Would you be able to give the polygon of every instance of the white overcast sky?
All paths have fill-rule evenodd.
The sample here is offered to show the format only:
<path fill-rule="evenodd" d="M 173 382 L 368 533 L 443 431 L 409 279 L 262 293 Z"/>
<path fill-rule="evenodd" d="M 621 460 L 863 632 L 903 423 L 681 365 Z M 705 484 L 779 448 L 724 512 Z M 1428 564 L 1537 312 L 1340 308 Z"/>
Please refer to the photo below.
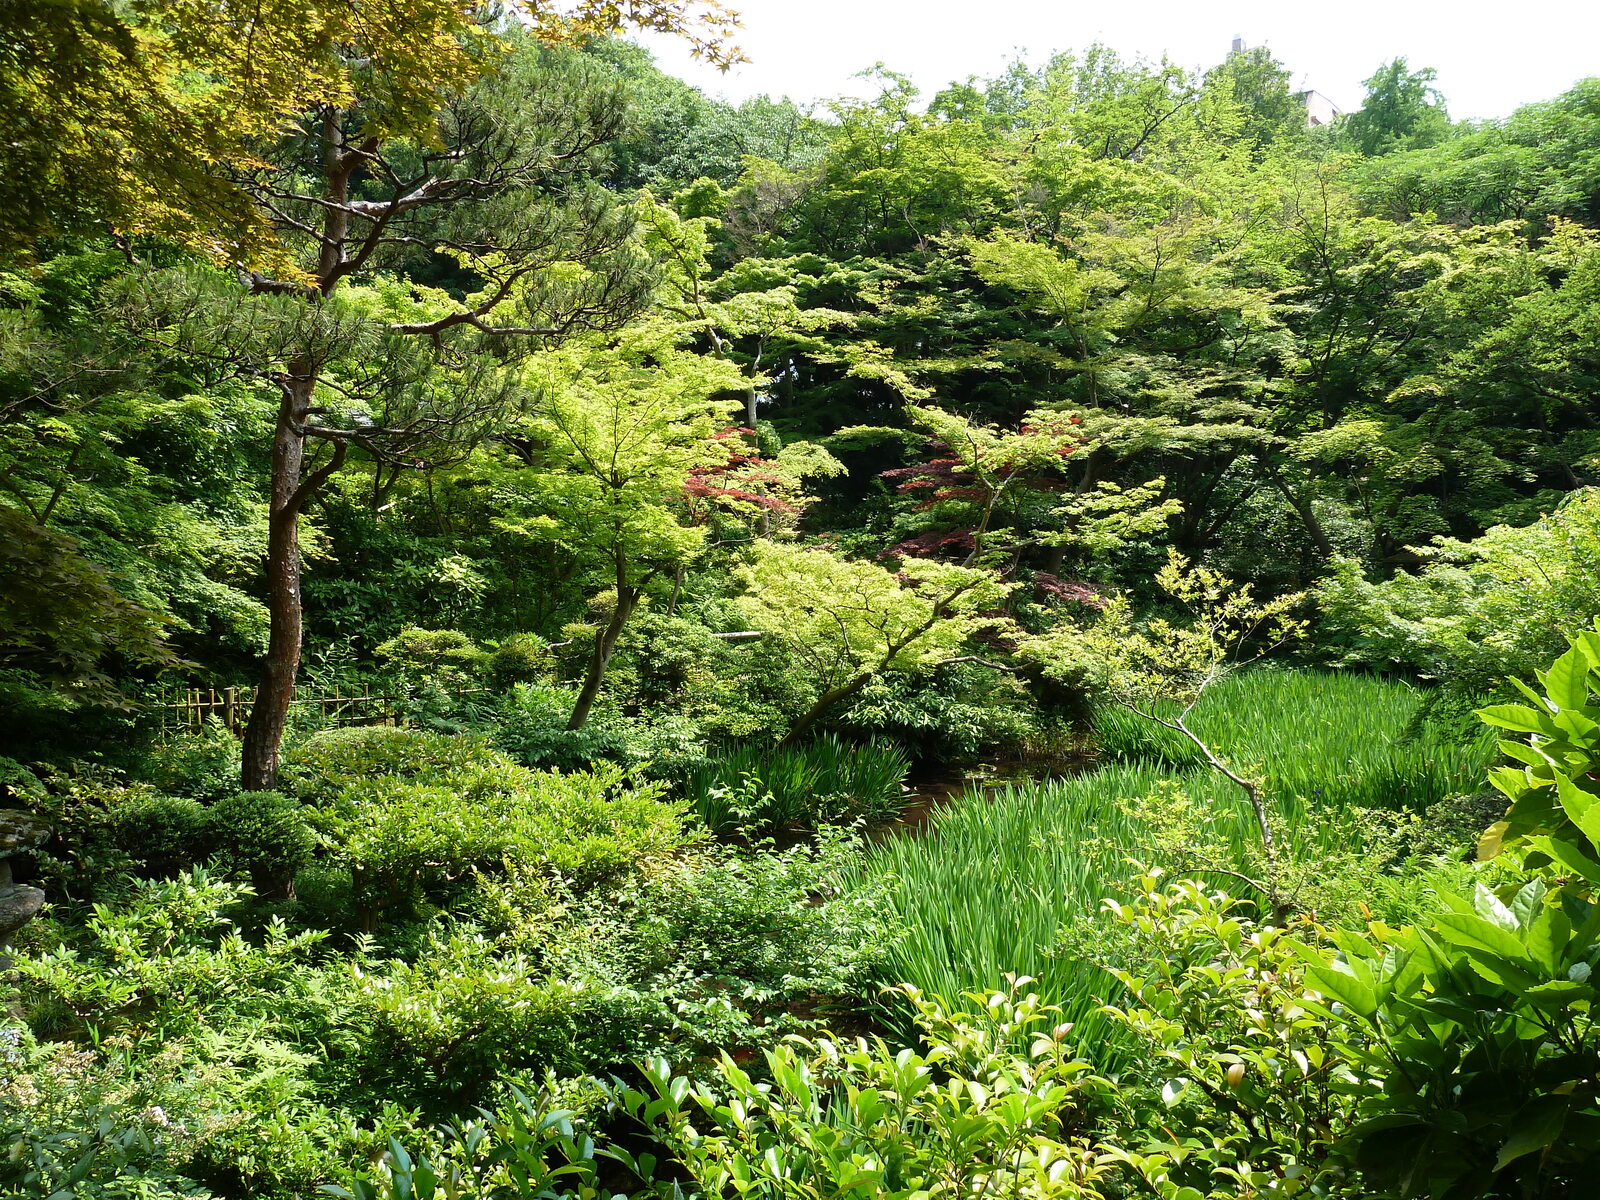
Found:
<path fill-rule="evenodd" d="M 1535 0 L 1527 4 L 1421 3 L 1416 0 L 1080 0 L 1076 3 L 1015 0 L 726 0 L 744 19 L 739 41 L 752 61 L 724 75 L 695 62 L 676 44 L 661 38 L 645 39 L 663 68 L 734 102 L 762 93 L 805 101 L 872 92 L 852 76 L 878 62 L 912 77 L 927 96 L 953 79 L 997 74 L 1018 53 L 1035 66 L 1053 51 L 1078 50 L 1100 40 L 1127 57 L 1158 59 L 1164 53 L 1186 67 L 1208 67 L 1224 57 L 1236 33 L 1249 45 L 1266 45 L 1292 72 L 1295 86 L 1320 90 L 1344 110 L 1360 106 L 1363 81 L 1385 60 L 1404 55 L 1413 69 L 1432 66 L 1453 118 L 1503 117 L 1520 104 L 1554 97 L 1580 78 L 1600 74 L 1600 0 Z"/>

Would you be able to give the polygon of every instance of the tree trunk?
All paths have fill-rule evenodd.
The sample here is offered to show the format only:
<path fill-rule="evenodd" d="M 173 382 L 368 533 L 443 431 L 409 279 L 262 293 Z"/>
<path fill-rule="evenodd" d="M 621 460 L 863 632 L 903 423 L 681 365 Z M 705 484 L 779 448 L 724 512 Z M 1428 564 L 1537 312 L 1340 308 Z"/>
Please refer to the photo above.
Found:
<path fill-rule="evenodd" d="M 827 689 L 793 725 L 778 744 L 779 749 L 787 748 L 797 743 L 816 723 L 825 714 L 839 703 L 860 691 L 876 672 L 868 671 L 857 676 L 846 683 Z"/>
<path fill-rule="evenodd" d="M 246 791 L 269 791 L 276 786 L 280 746 L 294 692 L 302 650 L 303 616 L 298 518 L 307 501 L 343 463 L 348 447 L 343 441 L 335 442 L 331 460 L 302 480 L 306 436 L 304 431 L 315 389 L 316 369 L 308 363 L 299 360 L 290 367 L 290 383 L 285 386 L 274 435 L 267 558 L 267 603 L 270 624 L 269 643 L 260 683 L 243 736 L 240 784 Z"/>
<path fill-rule="evenodd" d="M 269 791 L 276 785 L 280 745 L 294 691 L 302 645 L 301 563 L 298 542 L 298 508 L 294 501 L 300 489 L 305 440 L 301 432 L 314 386 L 313 377 L 296 378 L 285 390 L 274 435 L 267 563 L 267 604 L 270 623 L 269 644 L 259 687 L 243 737 L 242 762 L 242 787 L 248 791 Z"/>
<path fill-rule="evenodd" d="M 601 688 L 609 662 L 620 636 L 637 605 L 641 593 L 636 588 L 619 587 L 616 607 L 606 627 L 596 639 L 584 682 L 567 725 L 569 732 L 581 729 L 587 721 Z"/>
<path fill-rule="evenodd" d="M 1300 497 L 1276 468 L 1268 466 L 1267 471 L 1269 479 L 1298 516 L 1313 547 L 1324 563 L 1330 560 L 1335 556 L 1334 546 L 1317 516 L 1309 499 Z"/>

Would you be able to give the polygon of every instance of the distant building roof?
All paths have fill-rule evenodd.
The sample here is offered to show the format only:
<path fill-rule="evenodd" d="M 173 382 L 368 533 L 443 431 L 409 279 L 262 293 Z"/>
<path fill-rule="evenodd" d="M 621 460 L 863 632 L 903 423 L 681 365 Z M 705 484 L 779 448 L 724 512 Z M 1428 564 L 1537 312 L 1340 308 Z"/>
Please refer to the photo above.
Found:
<path fill-rule="evenodd" d="M 1312 128 L 1331 124 L 1343 112 L 1327 97 L 1316 90 L 1308 90 L 1297 94 L 1305 108 L 1307 126 Z"/>

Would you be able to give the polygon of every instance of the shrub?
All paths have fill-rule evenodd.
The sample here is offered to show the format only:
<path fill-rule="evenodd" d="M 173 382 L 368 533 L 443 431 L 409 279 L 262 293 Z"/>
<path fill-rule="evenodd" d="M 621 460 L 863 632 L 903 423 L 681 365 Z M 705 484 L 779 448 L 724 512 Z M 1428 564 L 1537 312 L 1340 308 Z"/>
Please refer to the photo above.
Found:
<path fill-rule="evenodd" d="M 631 1118 L 664 1148 L 701 1194 L 771 1198 L 864 1195 L 905 1199 L 936 1195 L 995 1195 L 1041 1200 L 1097 1200 L 1111 1164 L 1081 1138 L 1085 1099 L 1103 1086 L 1085 1062 L 1071 1058 L 1050 1028 L 1058 1014 L 1023 992 L 1021 980 L 1011 993 L 979 998 L 974 1012 L 953 1013 L 909 990 L 928 1048 L 921 1051 L 828 1036 L 787 1042 L 765 1053 L 766 1082 L 758 1082 L 725 1053 L 715 1066 L 714 1082 L 698 1084 L 674 1074 L 664 1058 L 645 1063 L 645 1089 L 613 1084 L 608 1092 L 614 1110 Z M 397 1146 L 382 1173 L 358 1175 L 349 1192 L 360 1200 L 410 1197 L 437 1179 L 449 1195 L 472 1196 L 553 1194 L 563 1176 L 593 1193 L 605 1159 L 654 1184 L 657 1158 L 615 1142 L 596 1148 L 547 1088 L 532 1099 L 521 1090 L 497 1110 L 442 1131 L 433 1152 L 413 1158 Z M 664 1179 L 658 1185 L 666 1195 L 683 1188 Z"/>
<path fill-rule="evenodd" d="M 0 1158 L 0 1188 L 6 1195 L 102 1197 L 245 1195 L 282 1200 L 309 1194 L 337 1168 L 392 1133 L 403 1114 L 380 1104 L 360 1116 L 327 1108 L 318 1095 L 323 1056 L 348 1050 L 354 1035 L 342 997 L 344 971 L 322 972 L 314 957 L 323 934 L 292 934 L 272 923 L 253 941 L 241 936 L 228 919 L 249 890 L 199 870 L 168 881 L 137 882 L 115 905 L 100 905 L 81 928 L 65 927 L 60 945 L 17 955 L 12 965 L 22 1009 L 37 1035 L 71 1035 L 71 1042 L 35 1043 L 28 1033 L 0 1026 L 0 1137 L 10 1152 Z"/>
<path fill-rule="evenodd" d="M 623 739 L 604 712 L 596 714 L 581 730 L 569 731 L 566 727 L 578 694 L 571 688 L 554 684 L 517 683 L 499 704 L 495 743 L 525 766 L 576 769 L 615 755 L 621 748 Z"/>
<path fill-rule="evenodd" d="M 308 739 L 293 759 L 303 793 L 320 802 L 312 817 L 329 862 L 350 872 L 362 928 L 373 929 L 381 911 L 409 906 L 427 896 L 440 897 L 448 886 L 512 863 L 536 868 L 582 889 L 619 873 L 641 861 L 664 855 L 684 841 L 681 807 L 663 802 L 661 784 L 625 786 L 621 767 L 570 773 L 530 771 L 476 740 L 416 730 L 335 731 Z"/>
<path fill-rule="evenodd" d="M 487 1084 L 509 1071 L 528 1072 L 556 1068 L 568 1074 L 588 1064 L 576 1046 L 607 999 L 605 992 L 550 976 L 537 960 L 497 944 L 470 930 L 434 929 L 410 960 L 363 961 L 354 998 L 362 1025 L 371 1031 L 360 1049 L 364 1088 L 447 1111 L 480 1099 Z"/>
<path fill-rule="evenodd" d="M 25 807 L 44 798 L 46 794 L 45 785 L 34 770 L 11 758 L 0 757 L 0 805 L 11 807 Z"/>
<path fill-rule="evenodd" d="M 285 754 L 284 776 L 303 798 L 317 803 L 331 798 L 344 788 L 380 776 L 430 782 L 439 782 L 462 774 L 486 770 L 517 771 L 516 765 L 481 739 L 405 728 L 375 726 L 325 730 L 314 734 Z"/>
<path fill-rule="evenodd" d="M 785 1024 L 775 1007 L 792 1002 L 843 1001 L 865 990 L 894 932 L 882 910 L 881 888 L 845 886 L 859 859 L 859 842 L 841 831 L 827 831 L 814 841 L 779 851 L 738 849 L 709 843 L 683 855 L 613 896 L 597 897 L 587 908 L 585 942 L 615 947 L 633 978 L 669 987 L 685 1020 L 700 1002 L 707 1010 L 741 1004 L 758 1021 L 777 1027 Z M 731 1027 L 729 1042 L 759 1040 L 759 1029 Z"/>
<path fill-rule="evenodd" d="M 134 871 L 147 876 L 169 876 L 205 861 L 212 848 L 212 824 L 207 809 L 195 800 L 129 788 L 108 812 L 108 825 L 116 846 L 127 855 Z"/>
<path fill-rule="evenodd" d="M 1472 542 L 1436 539 L 1423 570 L 1378 583 L 1367 582 L 1354 562 L 1338 561 L 1333 576 L 1317 590 L 1326 630 L 1338 636 L 1348 660 L 1388 665 L 1404 664 L 1426 676 L 1443 680 L 1445 700 L 1473 700 L 1500 689 L 1507 674 L 1525 678 L 1560 652 L 1567 639 L 1587 626 L 1600 606 L 1600 488 L 1574 491 L 1557 510 L 1526 527 L 1496 526 Z"/>
<path fill-rule="evenodd" d="M 220 1000 L 259 1004 L 303 970 L 309 950 L 326 936 L 313 930 L 290 935 L 280 924 L 269 925 L 264 942 L 254 945 L 239 934 L 226 912 L 248 896 L 249 890 L 197 868 L 169 880 L 140 880 L 117 905 L 99 905 L 81 928 L 70 931 L 66 943 L 17 960 L 13 968 L 21 978 L 24 1001 L 32 1008 L 42 1006 L 70 1021 L 93 1027 L 101 1035 L 173 1037 L 195 1029 Z"/>
<path fill-rule="evenodd" d="M 492 687 L 498 690 L 505 690 L 518 683 L 531 683 L 541 680 L 553 666 L 553 658 L 547 641 L 534 633 L 517 633 L 505 639 L 487 655 L 487 672 Z"/>
<path fill-rule="evenodd" d="M 1013 676 L 981 667 L 943 667 L 931 678 L 889 674 L 869 682 L 837 723 L 841 728 L 874 738 L 889 739 L 906 748 L 915 759 L 934 761 L 970 760 L 987 749 L 1018 753 L 1035 729 L 1034 706 L 1024 686 Z"/>
<path fill-rule="evenodd" d="M 236 792 L 239 787 L 240 750 L 238 741 L 216 721 L 200 731 L 168 737 L 151 748 L 136 775 L 160 791 L 209 803 Z"/>
<path fill-rule="evenodd" d="M 1132 903 L 1107 902 L 1108 909 L 1132 939 L 1134 966 L 1112 971 L 1129 998 L 1105 1011 L 1137 1040 L 1123 1082 L 1135 1119 L 1119 1138 L 1126 1148 L 1117 1155 L 1152 1195 L 1226 1200 L 1255 1194 L 1314 1195 L 1349 1195 L 1352 1172 L 1336 1147 L 1351 1127 L 1355 1100 L 1347 1086 L 1348 1058 L 1330 1043 L 1341 1027 L 1307 987 L 1304 947 L 1321 943 L 1321 928 L 1303 917 L 1286 929 L 1258 924 L 1239 914 L 1239 902 L 1189 880 L 1168 884 L 1156 874 L 1136 879 Z"/>
<path fill-rule="evenodd" d="M 375 648 L 375 656 L 396 672 L 407 677 L 432 679 L 447 684 L 459 685 L 472 678 L 483 665 L 484 654 L 466 634 L 453 630 L 432 630 L 409 627 Z"/>
<path fill-rule="evenodd" d="M 457 631 L 408 628 L 375 649 L 379 659 L 387 664 L 394 690 L 395 713 L 408 722 L 426 728 L 458 733 L 481 724 L 493 710 L 476 686 L 486 655 L 464 634 Z"/>
<path fill-rule="evenodd" d="M 218 801 L 209 811 L 209 840 L 213 853 L 220 856 L 229 867 L 248 873 L 258 894 L 265 896 L 290 895 L 295 874 L 310 861 L 316 843 L 314 832 L 300 803 L 274 792 L 242 792 Z"/>
<path fill-rule="evenodd" d="M 1473 1197 L 1585 1195 L 1600 1163 L 1600 1099 L 1595 1082 L 1594 968 L 1600 963 L 1600 787 L 1595 778 L 1600 764 L 1600 632 L 1583 632 L 1548 670 L 1537 673 L 1540 691 L 1518 684 L 1533 704 L 1496 704 L 1479 713 L 1491 725 L 1526 736 L 1500 745 L 1519 765 L 1496 768 L 1490 780 L 1511 802 L 1505 817 L 1483 836 L 1482 853 L 1502 852 L 1541 873 L 1492 890 L 1480 883 L 1469 898 L 1443 891 L 1444 910 L 1417 927 L 1396 929 L 1374 922 L 1365 933 L 1336 932 L 1331 948 L 1304 947 L 1305 983 L 1340 1021 L 1339 1045 L 1358 1101 L 1348 1145 L 1369 1184 L 1398 1194 Z"/>

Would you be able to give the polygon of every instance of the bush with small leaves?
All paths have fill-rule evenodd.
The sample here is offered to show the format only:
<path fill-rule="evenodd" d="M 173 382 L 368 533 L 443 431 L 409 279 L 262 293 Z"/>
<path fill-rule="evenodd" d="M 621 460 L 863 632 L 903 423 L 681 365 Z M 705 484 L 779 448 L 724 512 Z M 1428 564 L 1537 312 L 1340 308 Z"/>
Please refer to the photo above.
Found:
<path fill-rule="evenodd" d="M 316 844 L 315 835 L 301 803 L 275 792 L 242 792 L 219 800 L 208 810 L 210 846 L 214 855 L 226 865 L 249 875 L 258 895 L 269 897 L 291 895 L 295 873 L 310 862 Z"/>
<path fill-rule="evenodd" d="M 1342 1025 L 1308 988 L 1302 947 L 1322 944 L 1322 928 L 1302 917 L 1285 929 L 1251 921 L 1241 902 L 1192 881 L 1168 882 L 1156 873 L 1137 878 L 1131 903 L 1105 902 L 1128 939 L 1133 968 L 1112 970 L 1128 997 L 1106 1011 L 1138 1040 L 1144 1052 L 1121 1083 L 1135 1119 L 1116 1137 L 1124 1146 L 1115 1155 L 1144 1190 L 1165 1200 L 1234 1200 L 1242 1196 L 1355 1196 L 1353 1172 L 1336 1147 L 1354 1122 L 1347 1056 L 1338 1049 Z"/>
<path fill-rule="evenodd" d="M 408 910 L 425 897 L 441 898 L 448 891 L 515 864 L 556 877 L 581 891 L 643 862 L 666 856 L 686 840 L 682 806 L 664 801 L 662 784 L 627 784 L 620 766 L 571 773 L 531 771 L 476 740 L 420 730 L 334 730 L 309 739 L 294 755 L 292 770 L 301 794 L 315 803 L 308 813 L 318 835 L 325 862 L 350 872 L 361 929 L 371 931 L 386 910 Z"/>
<path fill-rule="evenodd" d="M 507 638 L 487 654 L 487 670 L 491 686 L 498 690 L 505 690 L 518 683 L 533 683 L 545 677 L 554 666 L 554 659 L 547 640 L 533 633 L 518 633 Z"/>
<path fill-rule="evenodd" d="M 211 849 L 212 825 L 208 810 L 196 800 L 130 789 L 108 813 L 108 825 L 115 843 L 129 858 L 134 870 L 140 875 L 152 877 L 169 876 L 205 861 Z"/>
<path fill-rule="evenodd" d="M 907 988 L 928 1044 L 925 1050 L 899 1049 L 864 1039 L 792 1039 L 765 1054 L 766 1082 L 760 1082 L 725 1054 L 714 1068 L 714 1082 L 697 1083 L 675 1074 L 664 1058 L 643 1063 L 644 1088 L 613 1082 L 606 1090 L 612 1110 L 635 1121 L 659 1146 L 663 1155 L 627 1149 L 637 1142 L 598 1142 L 550 1090 L 514 1093 L 511 1103 L 441 1131 L 427 1153 L 411 1156 L 396 1144 L 384 1169 L 356 1177 L 345 1194 L 361 1200 L 488 1200 L 492 1197 L 615 1196 L 601 1181 L 625 1171 L 660 1195 L 683 1194 L 676 1172 L 686 1173 L 699 1195 L 779 1200 L 853 1196 L 906 1200 L 936 1196 L 1003 1196 L 1021 1200 L 1101 1200 L 1113 1160 L 1084 1139 L 1086 1101 L 1108 1085 L 1065 1049 L 1054 1010 L 1039 1004 L 1019 979 L 1010 993 L 973 994 L 973 1009 L 955 1013 Z M 674 1165 L 658 1181 L 657 1167 L 668 1155 Z"/>

